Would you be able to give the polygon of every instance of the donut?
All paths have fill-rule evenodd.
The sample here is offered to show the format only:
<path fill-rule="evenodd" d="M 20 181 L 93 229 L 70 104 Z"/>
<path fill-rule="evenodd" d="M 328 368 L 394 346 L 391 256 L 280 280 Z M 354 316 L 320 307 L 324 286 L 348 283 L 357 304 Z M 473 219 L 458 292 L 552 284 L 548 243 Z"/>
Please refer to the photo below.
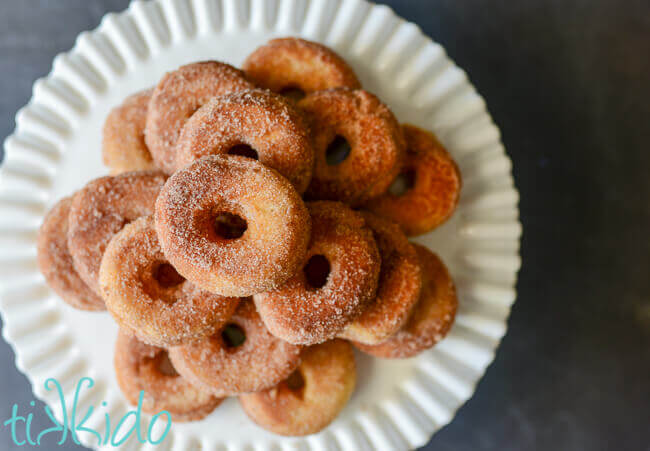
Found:
<path fill-rule="evenodd" d="M 237 308 L 239 298 L 227 298 L 201 290 L 178 275 L 174 269 L 166 260 L 160 248 L 152 216 L 140 218 L 124 227 L 109 243 L 102 259 L 99 276 L 101 292 L 108 310 L 120 326 L 132 330 L 140 340 L 152 345 L 166 347 L 194 341 L 211 335 L 224 326 Z"/>
<path fill-rule="evenodd" d="M 206 155 L 228 153 L 249 156 L 276 170 L 291 182 L 299 193 L 303 193 L 310 182 L 313 168 L 314 155 L 307 123 L 302 114 L 282 97 L 269 91 L 251 90 L 232 94 L 213 99 L 201 107 L 185 124 L 178 139 L 176 149 L 176 170 Z"/>
<path fill-rule="evenodd" d="M 421 245 L 414 244 L 422 269 L 422 289 L 420 297 L 407 323 L 394 335 L 380 344 L 370 345 L 353 342 L 356 347 L 367 354 L 382 358 L 406 358 L 414 356 L 423 351 L 432 347 L 445 336 L 453 324 L 458 304 L 454 283 L 447 269 L 439 257 Z"/>
<path fill-rule="evenodd" d="M 186 65 L 164 76 L 155 88 L 150 101 L 145 131 L 145 141 L 157 165 L 170 175 L 175 169 L 175 146 L 179 135 L 187 119 L 201 106 L 206 103 L 212 98 L 239 91 L 254 88 L 253 84 L 245 79 L 243 72 L 227 64 L 215 61 L 205 61 Z"/>
<path fill-rule="evenodd" d="M 113 176 L 101 177 L 90 182 L 74 195 L 70 208 L 69 219 L 68 244 L 75 268 L 84 282 L 96 293 L 100 293 L 98 280 L 101 261 L 105 249 L 111 239 L 126 224 L 140 217 L 152 214 L 157 196 L 165 181 L 166 177 L 159 171 L 135 171 Z"/>
<path fill-rule="evenodd" d="M 358 316 L 375 296 L 380 269 L 380 256 L 371 231 L 360 214 L 341 203 L 328 201 L 307 203 L 312 220 L 312 233 L 303 268 L 283 285 L 277 289 L 255 295 L 254 301 L 265 324 L 271 333 L 291 343 L 307 345 L 320 343 L 333 338 L 349 323 Z"/>
<path fill-rule="evenodd" d="M 312 117 L 315 164 L 312 180 L 306 192 L 308 198 L 314 200 L 337 200 L 356 206 L 384 193 L 400 171 L 405 144 L 399 124 L 390 110 L 375 96 L 365 91 L 345 88 L 339 88 L 330 90 L 315 92 L 306 96 L 297 105 Z M 349 145 L 349 154 L 344 154 Z"/>
<path fill-rule="evenodd" d="M 455 209 L 459 199 L 462 182 L 458 167 L 450 155 L 433 134 L 411 125 L 403 125 L 403 132 L 407 145 L 407 150 L 402 175 L 406 191 L 394 193 L 388 192 L 368 204 L 366 208 L 399 224 L 408 236 L 412 236 L 425 233 L 440 225 L 450 217 Z"/>
<path fill-rule="evenodd" d="M 412 310 L 419 299 L 422 282 L 421 269 L 415 248 L 410 244 L 398 225 L 368 212 L 361 212 L 367 225 L 371 228 L 381 256 L 381 267 L 376 298 L 369 305 L 360 316 L 347 326 L 339 336 L 346 339 L 353 340 L 368 344 L 377 344 L 387 339 L 394 334 L 406 323 Z"/>
<path fill-rule="evenodd" d="M 123 172 L 139 170 L 152 170 L 157 169 L 144 139 L 144 133 L 149 102 L 153 91 L 149 89 L 132 95 L 126 98 L 122 104 L 112 110 L 107 117 L 103 128 L 102 155 L 104 164 L 109 167 L 111 174 L 115 175 Z"/>
<path fill-rule="evenodd" d="M 306 348 L 302 352 L 302 361 L 299 367 L 289 378 L 270 389 L 255 393 L 240 395 L 238 399 L 245 413 L 258 425 L 274 433 L 286 436 L 302 436 L 315 433 L 323 429 L 335 419 L 347 403 L 354 389 L 356 381 L 356 369 L 352 346 L 346 341 L 337 339 Z"/>
<path fill-rule="evenodd" d="M 55 204 L 45 217 L 37 236 L 37 260 L 39 268 L 50 288 L 68 304 L 78 309 L 92 311 L 105 310 L 104 302 L 80 277 L 74 267 L 72 257 L 69 251 L 67 240 L 69 209 L 72 201 L 71 197 L 66 197 Z"/>
<path fill-rule="evenodd" d="M 195 421 L 204 418 L 216 408 L 223 400 L 208 392 L 198 389 L 178 374 L 170 362 L 166 350 L 140 342 L 137 338 L 128 332 L 120 330 L 115 345 L 114 364 L 117 382 L 122 392 L 130 404 L 137 405 L 140 397 L 140 392 L 143 391 L 142 410 L 146 413 L 155 414 L 163 410 L 167 411 L 171 414 L 173 422 Z"/>
<path fill-rule="evenodd" d="M 224 328 L 212 336 L 200 341 L 170 348 L 169 355 L 174 366 L 180 374 L 196 385 L 220 397 L 259 391 L 273 386 L 285 379 L 296 369 L 300 362 L 300 347 L 285 342 L 271 335 L 265 327 L 250 300 L 244 300 Z"/>
<path fill-rule="evenodd" d="M 250 54 L 243 64 L 243 68 L 247 76 L 258 85 L 279 93 L 294 93 L 299 96 L 316 91 L 339 87 L 346 87 L 358 90 L 361 86 L 355 74 L 348 64 L 338 55 L 330 49 L 318 43 L 296 38 L 278 38 L 270 41 Z"/>
<path fill-rule="evenodd" d="M 243 297 L 278 287 L 296 272 L 306 253 L 311 227 L 309 214 L 300 196 L 288 180 L 275 171 L 250 158 L 233 155 L 211 155 L 198 160 L 175 173 L 164 186 L 156 203 L 156 227 L 164 254 L 181 275 L 202 289 L 225 296 Z"/>

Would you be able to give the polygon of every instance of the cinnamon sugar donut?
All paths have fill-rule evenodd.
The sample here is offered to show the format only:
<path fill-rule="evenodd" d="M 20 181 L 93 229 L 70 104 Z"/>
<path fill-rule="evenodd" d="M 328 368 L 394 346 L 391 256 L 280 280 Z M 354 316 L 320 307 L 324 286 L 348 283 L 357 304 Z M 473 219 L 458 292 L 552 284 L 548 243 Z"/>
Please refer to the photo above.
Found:
<path fill-rule="evenodd" d="M 446 267 L 436 255 L 421 245 L 413 244 L 416 249 L 421 266 L 423 283 L 420 298 L 413 311 L 410 318 L 403 328 L 387 340 L 377 345 L 369 345 L 353 342 L 356 347 L 366 353 L 381 358 L 404 358 L 411 357 L 433 346 L 445 336 L 453 324 L 458 303 L 454 284 Z"/>
<path fill-rule="evenodd" d="M 124 227 L 110 242 L 103 256 L 99 277 L 102 296 L 106 303 L 107 308 L 118 324 L 135 332 L 139 339 L 149 344 L 166 347 L 194 341 L 213 334 L 225 324 L 236 310 L 239 299 L 222 297 L 199 289 L 178 275 L 165 259 L 159 244 L 152 216 L 140 218 Z"/>
<path fill-rule="evenodd" d="M 212 98 L 239 91 L 254 88 L 253 84 L 245 79 L 243 72 L 227 64 L 215 61 L 206 61 L 185 65 L 172 72 L 167 73 L 160 81 L 153 92 L 149 107 L 145 131 L 145 141 L 157 165 L 170 175 L 175 169 L 175 145 L 181 130 L 187 119 L 201 106 L 206 103 Z"/>
<path fill-rule="evenodd" d="M 164 186 L 156 203 L 156 227 L 164 254 L 180 274 L 201 288 L 225 296 L 247 296 L 279 286 L 295 273 L 304 258 L 310 234 L 310 217 L 304 203 L 290 182 L 275 171 L 250 158 L 232 155 L 211 155 L 196 161 L 173 175 Z M 224 218 L 229 222 L 241 222 L 240 232 L 234 234 L 226 233 L 215 226 L 223 222 Z"/>
<path fill-rule="evenodd" d="M 285 342 L 271 335 L 266 329 L 250 300 L 241 301 L 239 307 L 228 323 L 222 330 L 211 337 L 198 342 L 171 348 L 169 352 L 171 361 L 178 372 L 197 386 L 209 391 L 217 396 L 226 396 L 263 390 L 272 386 L 287 378 L 300 362 L 300 347 Z"/>
<path fill-rule="evenodd" d="M 157 196 L 165 181 L 165 175 L 157 171 L 137 171 L 124 173 L 116 176 L 108 176 L 96 179 L 90 182 L 73 196 L 69 218 L 68 244 L 76 270 L 89 287 L 99 294 L 98 276 L 102 256 L 109 241 L 126 224 L 140 217 L 152 214 Z"/>
<path fill-rule="evenodd" d="M 403 194 L 387 193 L 369 203 L 367 208 L 398 223 L 409 236 L 418 235 L 429 231 L 446 221 L 453 213 L 458 202 L 462 183 L 459 169 L 450 155 L 433 134 L 411 125 L 403 125 L 403 131 L 407 144 L 407 151 L 402 173 L 410 186 Z"/>
<path fill-rule="evenodd" d="M 115 347 L 114 364 L 118 385 L 130 404 L 137 405 L 139 400 L 140 392 L 144 390 L 142 405 L 142 411 L 153 415 L 165 409 L 171 414 L 173 422 L 194 421 L 204 418 L 218 406 L 222 400 L 205 391 L 200 390 L 192 385 L 177 373 L 169 361 L 166 350 L 140 342 L 132 334 L 121 330 L 118 335 Z"/>
<path fill-rule="evenodd" d="M 372 231 L 382 259 L 377 294 L 375 299 L 356 320 L 349 324 L 339 336 L 346 339 L 353 340 L 368 344 L 377 344 L 387 339 L 394 334 L 406 323 L 412 310 L 419 299 L 422 282 L 421 270 L 416 251 L 399 227 L 393 223 L 368 212 L 361 212 Z"/>
<path fill-rule="evenodd" d="M 380 258 L 372 233 L 359 213 L 338 202 L 321 201 L 307 204 L 312 220 L 312 235 L 303 270 L 298 272 L 282 286 L 274 290 L 254 295 L 254 301 L 265 324 L 271 333 L 291 343 L 300 344 L 317 344 L 333 338 L 349 323 L 359 315 L 375 295 L 380 269 Z"/>
<path fill-rule="evenodd" d="M 405 144 L 399 124 L 390 110 L 375 96 L 365 91 L 340 88 L 312 93 L 299 102 L 298 106 L 312 116 L 315 159 L 314 173 L 306 194 L 309 199 L 339 200 L 353 205 L 358 205 L 385 192 L 400 171 Z M 349 153 L 341 162 L 331 160 L 331 154 L 340 151 L 336 148 L 347 144 L 350 148 Z"/>
<path fill-rule="evenodd" d="M 338 55 L 330 49 L 318 43 L 296 38 L 279 38 L 270 41 L 250 54 L 243 64 L 243 68 L 246 73 L 256 84 L 280 93 L 287 92 L 291 90 L 300 90 L 303 94 L 338 87 L 360 88 L 361 86 L 351 67 Z"/>
<path fill-rule="evenodd" d="M 102 154 L 104 164 L 109 167 L 111 174 L 117 174 L 128 171 L 141 170 L 154 170 L 156 167 L 144 139 L 144 132 L 146 121 L 149 101 L 153 90 L 149 89 L 134 94 L 126 98 L 123 103 L 112 110 L 107 117 L 103 129 Z"/>
<path fill-rule="evenodd" d="M 312 175 L 314 155 L 307 123 L 302 114 L 281 96 L 263 90 L 249 90 L 215 98 L 204 105 L 187 121 L 179 137 L 176 148 L 176 169 L 180 169 L 193 161 L 207 155 L 228 153 L 249 156 L 274 169 L 289 179 L 300 194 L 306 190 Z"/>
<path fill-rule="evenodd" d="M 72 257 L 69 251 L 67 242 L 69 209 L 72 201 L 70 196 L 56 203 L 45 217 L 37 235 L 37 260 L 40 270 L 48 284 L 64 301 L 73 307 L 83 310 L 96 311 L 105 309 L 104 301 L 96 294 L 88 286 L 79 276 L 73 265 Z"/>
<path fill-rule="evenodd" d="M 242 395 L 237 398 L 246 413 L 255 423 L 274 433 L 287 436 L 302 436 L 315 433 L 323 429 L 335 419 L 347 403 L 354 389 L 356 381 L 356 370 L 353 350 L 350 344 L 342 340 L 333 340 L 306 348 L 302 353 L 302 362 L 296 371 L 286 380 L 274 387 L 260 392 Z"/>

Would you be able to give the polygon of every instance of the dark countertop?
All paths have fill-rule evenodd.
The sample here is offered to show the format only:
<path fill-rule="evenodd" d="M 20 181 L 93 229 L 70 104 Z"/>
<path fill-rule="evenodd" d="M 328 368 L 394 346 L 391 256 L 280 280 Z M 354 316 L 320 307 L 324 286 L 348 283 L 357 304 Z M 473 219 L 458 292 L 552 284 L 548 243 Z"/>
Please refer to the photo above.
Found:
<path fill-rule="evenodd" d="M 523 264 L 518 285 L 518 298 L 511 313 L 508 332 L 472 399 L 461 408 L 452 423 L 436 434 L 426 449 L 447 450 L 650 450 L 650 159 L 650 4 L 645 0 L 521 0 L 433 0 L 386 1 L 403 17 L 419 24 L 428 35 L 443 45 L 485 98 L 513 161 L 515 181 L 521 195 L 522 247 Z M 14 129 L 13 114 L 29 100 L 33 81 L 49 72 L 54 55 L 72 47 L 77 33 L 95 27 L 104 13 L 125 9 L 129 0 L 4 0 L 0 8 L 0 136 L 5 137 Z M 0 345 L 0 423 L 9 417 L 12 403 L 27 404 L 33 397 L 27 379 L 15 369 L 13 352 L 3 341 Z M 12 444 L 6 427 L 0 427 L 0 449 L 23 449 Z M 35 427 L 45 428 L 45 420 L 34 418 Z M 57 449 L 79 449 L 69 445 Z"/>

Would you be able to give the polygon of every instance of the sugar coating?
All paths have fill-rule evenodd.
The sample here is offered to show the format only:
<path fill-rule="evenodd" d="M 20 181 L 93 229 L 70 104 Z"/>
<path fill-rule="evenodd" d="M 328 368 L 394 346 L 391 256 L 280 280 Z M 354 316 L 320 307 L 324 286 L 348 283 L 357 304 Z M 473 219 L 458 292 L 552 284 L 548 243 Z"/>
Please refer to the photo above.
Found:
<path fill-rule="evenodd" d="M 421 245 L 414 244 L 422 269 L 422 290 L 420 298 L 407 322 L 402 329 L 385 341 L 376 345 L 369 345 L 353 342 L 356 347 L 364 352 L 377 357 L 386 358 L 404 358 L 411 357 L 433 346 L 445 336 L 453 324 L 458 304 L 454 283 L 446 267 L 439 257 Z"/>
<path fill-rule="evenodd" d="M 157 169 L 144 139 L 144 133 L 149 103 L 153 90 L 149 89 L 134 94 L 126 98 L 123 103 L 113 109 L 107 117 L 103 128 L 102 155 L 104 164 L 110 168 L 111 174 L 115 175 L 123 172 L 139 170 L 153 170 Z"/>
<path fill-rule="evenodd" d="M 361 86 L 351 67 L 338 55 L 330 49 L 318 43 L 296 38 L 279 38 L 270 41 L 250 54 L 242 66 L 247 76 L 257 84 L 276 92 L 280 92 L 288 88 L 297 88 L 306 93 L 338 87 L 360 88 Z"/>
<path fill-rule="evenodd" d="M 277 434 L 289 436 L 301 436 L 316 433 L 331 423 L 346 405 L 354 389 L 356 381 L 356 370 L 353 350 L 350 344 L 342 340 L 332 340 L 327 342 L 305 348 L 301 355 L 302 361 L 297 370 L 304 380 L 304 387 L 297 390 L 292 388 L 284 381 L 272 388 L 260 392 L 242 395 L 238 397 L 241 405 L 248 416 L 260 426 Z"/>
<path fill-rule="evenodd" d="M 234 92 L 256 87 L 244 77 L 243 72 L 225 63 L 214 61 L 205 61 L 186 65 L 172 72 L 167 73 L 160 81 L 154 90 L 149 106 L 149 110 L 145 130 L 145 140 L 157 165 L 168 174 L 172 174 L 175 169 L 175 146 L 179 135 L 187 119 L 201 106 L 213 98 Z"/>
<path fill-rule="evenodd" d="M 371 210 L 400 224 L 408 234 L 422 234 L 449 218 L 457 204 L 461 183 L 457 165 L 432 134 L 408 125 L 401 127 L 387 106 L 362 88 L 352 69 L 335 52 L 319 44 L 295 38 L 273 39 L 246 58 L 245 72 L 215 60 L 189 64 L 165 75 L 154 89 L 132 95 L 110 113 L 104 126 L 103 159 L 114 174 L 135 169 L 149 170 L 96 179 L 51 210 L 38 234 L 38 261 L 48 283 L 71 305 L 87 309 L 108 309 L 121 328 L 116 345 L 115 366 L 118 382 L 128 401 L 136 404 L 140 390 L 145 390 L 144 412 L 170 411 L 174 421 L 195 421 L 208 415 L 225 396 L 238 395 L 245 412 L 260 426 L 282 435 L 307 435 L 325 428 L 344 407 L 353 391 L 356 377 L 352 344 L 370 355 L 387 358 L 408 358 L 434 345 L 446 335 L 454 320 L 457 304 L 454 285 L 443 263 L 426 248 L 410 244 L 396 225 L 371 213 L 354 211 L 338 201 Z M 303 269 L 312 256 L 324 256 L 331 266 L 324 287 L 311 287 Z M 240 238 L 226 238 L 214 221 L 227 213 L 242 218 L 248 227 Z M 400 197 L 385 192 L 401 170 L 415 173 L 415 187 Z M 340 164 L 327 164 L 327 149 L 338 135 L 351 145 L 350 155 Z M 247 338 L 240 347 L 227 344 L 221 332 L 229 325 L 240 326 Z M 167 285 L 158 280 L 157 270 L 170 263 L 184 278 Z M 255 149 L 258 160 L 227 154 L 241 144 Z M 296 370 L 306 384 L 297 389 L 286 379 Z M 288 99 L 288 88 L 307 94 L 301 101 Z"/>
<path fill-rule="evenodd" d="M 105 310 L 104 302 L 80 277 L 74 268 L 73 260 L 68 247 L 68 219 L 72 198 L 66 197 L 59 201 L 46 215 L 37 235 L 37 259 L 40 271 L 44 276 L 49 286 L 68 304 L 78 309 L 92 311 Z"/>
<path fill-rule="evenodd" d="M 196 387 L 177 374 L 168 374 L 162 371 L 161 367 L 167 359 L 167 351 L 162 348 L 152 346 L 141 342 L 130 333 L 124 330 L 119 331 L 115 346 L 114 363 L 117 381 L 123 394 L 132 405 L 137 405 L 140 391 L 144 391 L 142 406 L 143 411 L 150 414 L 156 414 L 162 410 L 166 410 L 171 413 L 173 422 L 194 421 L 204 418 L 218 406 L 222 400 Z"/>
<path fill-rule="evenodd" d="M 376 297 L 358 318 L 348 325 L 339 337 L 368 344 L 377 344 L 387 339 L 394 334 L 405 324 L 420 296 L 422 283 L 421 268 L 415 248 L 410 244 L 398 225 L 371 213 L 363 211 L 362 215 L 373 232 L 382 260 L 377 293 Z"/>
<path fill-rule="evenodd" d="M 250 158 L 231 155 L 212 155 L 198 160 L 173 175 L 165 185 L 156 203 L 156 226 L 164 254 L 181 275 L 203 289 L 226 296 L 247 296 L 278 287 L 295 273 L 302 262 L 306 251 L 311 229 L 311 220 L 302 199 L 288 180 L 275 171 Z M 225 212 L 241 216 L 247 223 L 247 230 L 239 239 L 225 240 L 216 235 L 213 224 L 215 216 Z"/>
<path fill-rule="evenodd" d="M 156 198 L 166 179 L 163 173 L 156 171 L 133 171 L 114 176 L 101 177 L 90 182 L 74 195 L 70 209 L 69 219 L 68 244 L 75 268 L 81 277 L 96 293 L 100 293 L 98 279 L 101 260 L 107 245 L 113 236 L 125 225 L 142 216 L 147 216 L 153 213 Z"/>
<path fill-rule="evenodd" d="M 241 328 L 245 335 L 245 341 L 240 346 L 232 348 L 227 345 L 219 332 L 211 337 L 198 342 L 171 348 L 169 352 L 171 361 L 179 373 L 196 385 L 218 396 L 226 396 L 259 391 L 273 386 L 285 379 L 297 368 L 300 362 L 300 347 L 290 344 L 271 335 L 265 327 L 250 300 L 241 301 L 239 308 L 228 322 Z"/>
<path fill-rule="evenodd" d="M 275 335 L 289 342 L 299 344 L 316 344 L 334 338 L 344 327 L 361 314 L 364 309 L 375 296 L 380 269 L 380 256 L 374 239 L 362 216 L 342 203 L 326 201 L 307 203 L 312 220 L 312 233 L 308 251 L 304 261 L 315 255 L 323 255 L 330 263 L 330 272 L 325 285 L 320 288 L 311 287 L 303 271 L 299 271 L 283 285 L 276 289 L 255 295 L 254 299 L 259 312 L 267 328 Z"/>
<path fill-rule="evenodd" d="M 155 270 L 159 265 L 167 263 L 159 244 L 152 217 L 147 215 L 125 226 L 110 242 L 103 257 L 100 270 L 100 282 L 101 292 L 110 313 L 121 326 L 133 330 L 140 340 L 153 345 L 166 347 L 195 341 L 210 335 L 221 328 L 230 318 L 236 309 L 239 302 L 239 298 L 227 298 L 201 290 L 187 280 L 170 287 L 162 285 L 155 277 Z"/>
<path fill-rule="evenodd" d="M 244 144 L 248 145 L 256 151 L 260 162 L 276 170 L 291 181 L 298 192 L 303 194 L 311 179 L 314 160 L 314 156 L 308 124 L 302 113 L 281 96 L 262 90 L 249 90 L 215 98 L 204 105 L 186 122 L 178 140 L 176 150 L 176 168 L 180 169 L 199 158 L 207 155 L 227 153 L 233 146 Z"/>
<path fill-rule="evenodd" d="M 462 183 L 461 174 L 452 157 L 432 133 L 411 125 L 403 125 L 403 131 L 407 144 L 407 149 L 403 171 L 412 171 L 415 175 L 414 186 L 403 195 L 396 195 L 388 192 L 368 204 L 366 208 L 399 224 L 408 236 L 412 236 L 426 233 L 446 221 L 454 212 L 459 200 Z"/>
<path fill-rule="evenodd" d="M 405 145 L 400 126 L 391 111 L 375 96 L 366 91 L 339 88 L 311 93 L 298 103 L 299 107 L 311 115 L 313 122 L 313 136 L 315 156 L 315 166 L 312 181 L 306 193 L 308 199 L 338 200 L 356 206 L 384 193 L 397 175 L 401 168 Z M 328 164 L 326 158 L 327 149 L 337 136 L 343 136 L 350 146 L 350 153 L 344 161 L 336 165 Z"/>

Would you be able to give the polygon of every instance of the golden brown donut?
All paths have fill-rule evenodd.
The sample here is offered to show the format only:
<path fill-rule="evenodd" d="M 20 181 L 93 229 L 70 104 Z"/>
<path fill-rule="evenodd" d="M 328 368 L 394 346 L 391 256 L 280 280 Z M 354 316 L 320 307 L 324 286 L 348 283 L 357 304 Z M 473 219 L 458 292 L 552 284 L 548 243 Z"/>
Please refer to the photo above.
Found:
<path fill-rule="evenodd" d="M 152 216 L 140 218 L 124 227 L 109 243 L 102 259 L 99 276 L 101 292 L 108 310 L 120 326 L 134 331 L 139 339 L 151 345 L 166 347 L 190 342 L 212 335 L 228 321 L 238 306 L 239 298 L 226 298 L 199 289 L 179 275 L 165 258 L 160 247 Z"/>
<path fill-rule="evenodd" d="M 267 328 L 276 336 L 295 344 L 317 344 L 333 338 L 349 323 L 358 316 L 375 296 L 380 269 L 380 257 L 371 231 L 360 214 L 341 203 L 326 201 L 307 203 L 312 219 L 312 235 L 302 271 L 298 272 L 282 286 L 274 290 L 255 295 L 254 299 L 259 312 Z"/>
<path fill-rule="evenodd" d="M 232 155 L 211 155 L 196 161 L 173 175 L 164 186 L 156 203 L 156 226 L 164 254 L 180 274 L 202 289 L 226 296 L 244 297 L 279 286 L 295 273 L 304 258 L 310 234 L 310 217 L 304 203 L 290 182 L 275 171 L 250 158 Z M 225 233 L 217 227 L 224 217 L 241 222 L 242 226 L 238 234 Z"/>
<path fill-rule="evenodd" d="M 178 372 L 197 386 L 209 391 L 217 396 L 227 396 L 258 391 L 271 387 L 288 377 L 296 368 L 300 362 L 300 347 L 285 342 L 271 335 L 264 326 L 251 300 L 244 300 L 224 328 L 211 337 L 189 344 L 170 348 L 169 355 L 174 366 Z"/>
<path fill-rule="evenodd" d="M 95 293 L 89 287 L 79 276 L 73 265 L 73 261 L 69 251 L 67 242 L 69 209 L 72 201 L 71 196 L 62 199 L 47 213 L 39 230 L 37 238 L 37 260 L 39 268 L 50 288 L 68 304 L 78 309 L 92 311 L 105 310 L 104 301 Z"/>
<path fill-rule="evenodd" d="M 176 150 L 176 170 L 206 155 L 228 153 L 249 156 L 276 170 L 291 182 L 299 193 L 303 193 L 310 182 L 313 168 L 314 156 L 308 125 L 302 113 L 280 96 L 269 91 L 251 90 L 232 94 L 213 99 L 201 107 L 185 124 L 178 140 Z"/>
<path fill-rule="evenodd" d="M 356 381 L 356 370 L 353 349 L 348 342 L 336 339 L 306 348 L 302 353 L 302 362 L 296 371 L 286 380 L 274 387 L 261 392 L 241 395 L 238 398 L 242 407 L 248 416 L 260 426 L 274 433 L 287 436 L 302 436 L 315 433 L 325 428 L 335 419 L 347 403 L 354 389 Z"/>
<path fill-rule="evenodd" d="M 304 94 L 337 87 L 347 87 L 358 90 L 361 86 L 351 67 L 338 55 L 330 49 L 320 44 L 302 39 L 290 37 L 273 39 L 250 54 L 243 64 L 243 68 L 249 78 L 259 85 L 279 93 L 283 93 L 293 90 L 299 90 Z"/>
<path fill-rule="evenodd" d="M 407 144 L 407 151 L 402 172 L 410 188 L 401 194 L 386 193 L 368 204 L 368 209 L 399 224 L 409 236 L 425 233 L 440 225 L 452 215 L 458 202 L 462 183 L 460 172 L 455 162 L 446 150 L 433 134 L 411 125 L 403 125 L 403 131 Z"/>
<path fill-rule="evenodd" d="M 410 244 L 398 225 L 369 212 L 361 212 L 367 224 L 371 228 L 381 256 L 381 268 L 376 298 L 369 305 L 359 317 L 347 326 L 339 336 L 343 338 L 369 344 L 377 344 L 387 339 L 394 334 L 406 323 L 412 310 L 419 299 L 422 282 L 421 269 L 415 248 Z"/>
<path fill-rule="evenodd" d="M 105 249 L 112 237 L 126 224 L 140 217 L 152 214 L 157 196 L 165 181 L 166 177 L 160 171 L 136 171 L 98 178 L 90 182 L 74 195 L 70 209 L 69 220 L 68 245 L 76 270 L 89 287 L 99 294 L 98 276 L 102 257 Z"/>
<path fill-rule="evenodd" d="M 163 410 L 168 411 L 172 417 L 172 422 L 195 421 L 204 418 L 218 406 L 222 400 L 205 391 L 199 389 L 195 387 L 177 373 L 171 364 L 165 349 L 152 346 L 141 342 L 129 332 L 120 330 L 115 347 L 114 363 L 117 381 L 120 388 L 130 404 L 137 405 L 141 391 L 144 391 L 142 406 L 143 411 L 150 414 L 155 414 Z"/>
<path fill-rule="evenodd" d="M 112 110 L 107 117 L 103 129 L 102 154 L 104 164 L 110 168 L 110 173 L 114 175 L 124 172 L 139 170 L 154 170 L 156 167 L 144 139 L 144 132 L 146 121 L 149 101 L 153 90 L 149 89 L 134 94 L 126 98 L 123 103 Z"/>
<path fill-rule="evenodd" d="M 314 173 L 306 194 L 309 199 L 337 200 L 354 205 L 358 205 L 384 193 L 400 171 L 405 146 L 400 126 L 391 111 L 375 96 L 365 91 L 340 88 L 311 93 L 299 102 L 298 106 L 312 116 L 315 159 Z M 328 160 L 330 154 L 337 151 L 336 147 L 346 144 L 350 147 L 349 154 L 341 162 Z"/>
<path fill-rule="evenodd" d="M 160 81 L 154 90 L 149 106 L 149 110 L 145 130 L 145 141 L 157 165 L 170 175 L 175 169 L 175 145 L 181 130 L 189 117 L 200 107 L 212 98 L 239 91 L 254 88 L 253 84 L 247 80 L 241 71 L 227 64 L 215 61 L 205 61 L 185 65 L 174 71 L 166 74 Z"/>
<path fill-rule="evenodd" d="M 441 260 L 433 253 L 421 245 L 413 244 L 416 249 L 422 269 L 422 277 L 423 281 L 421 296 L 408 321 L 403 328 L 387 340 L 377 345 L 369 345 L 353 342 L 358 349 L 373 356 L 383 358 L 405 358 L 414 356 L 423 351 L 432 347 L 446 335 L 453 323 L 458 303 L 454 284 L 447 269 Z"/>

